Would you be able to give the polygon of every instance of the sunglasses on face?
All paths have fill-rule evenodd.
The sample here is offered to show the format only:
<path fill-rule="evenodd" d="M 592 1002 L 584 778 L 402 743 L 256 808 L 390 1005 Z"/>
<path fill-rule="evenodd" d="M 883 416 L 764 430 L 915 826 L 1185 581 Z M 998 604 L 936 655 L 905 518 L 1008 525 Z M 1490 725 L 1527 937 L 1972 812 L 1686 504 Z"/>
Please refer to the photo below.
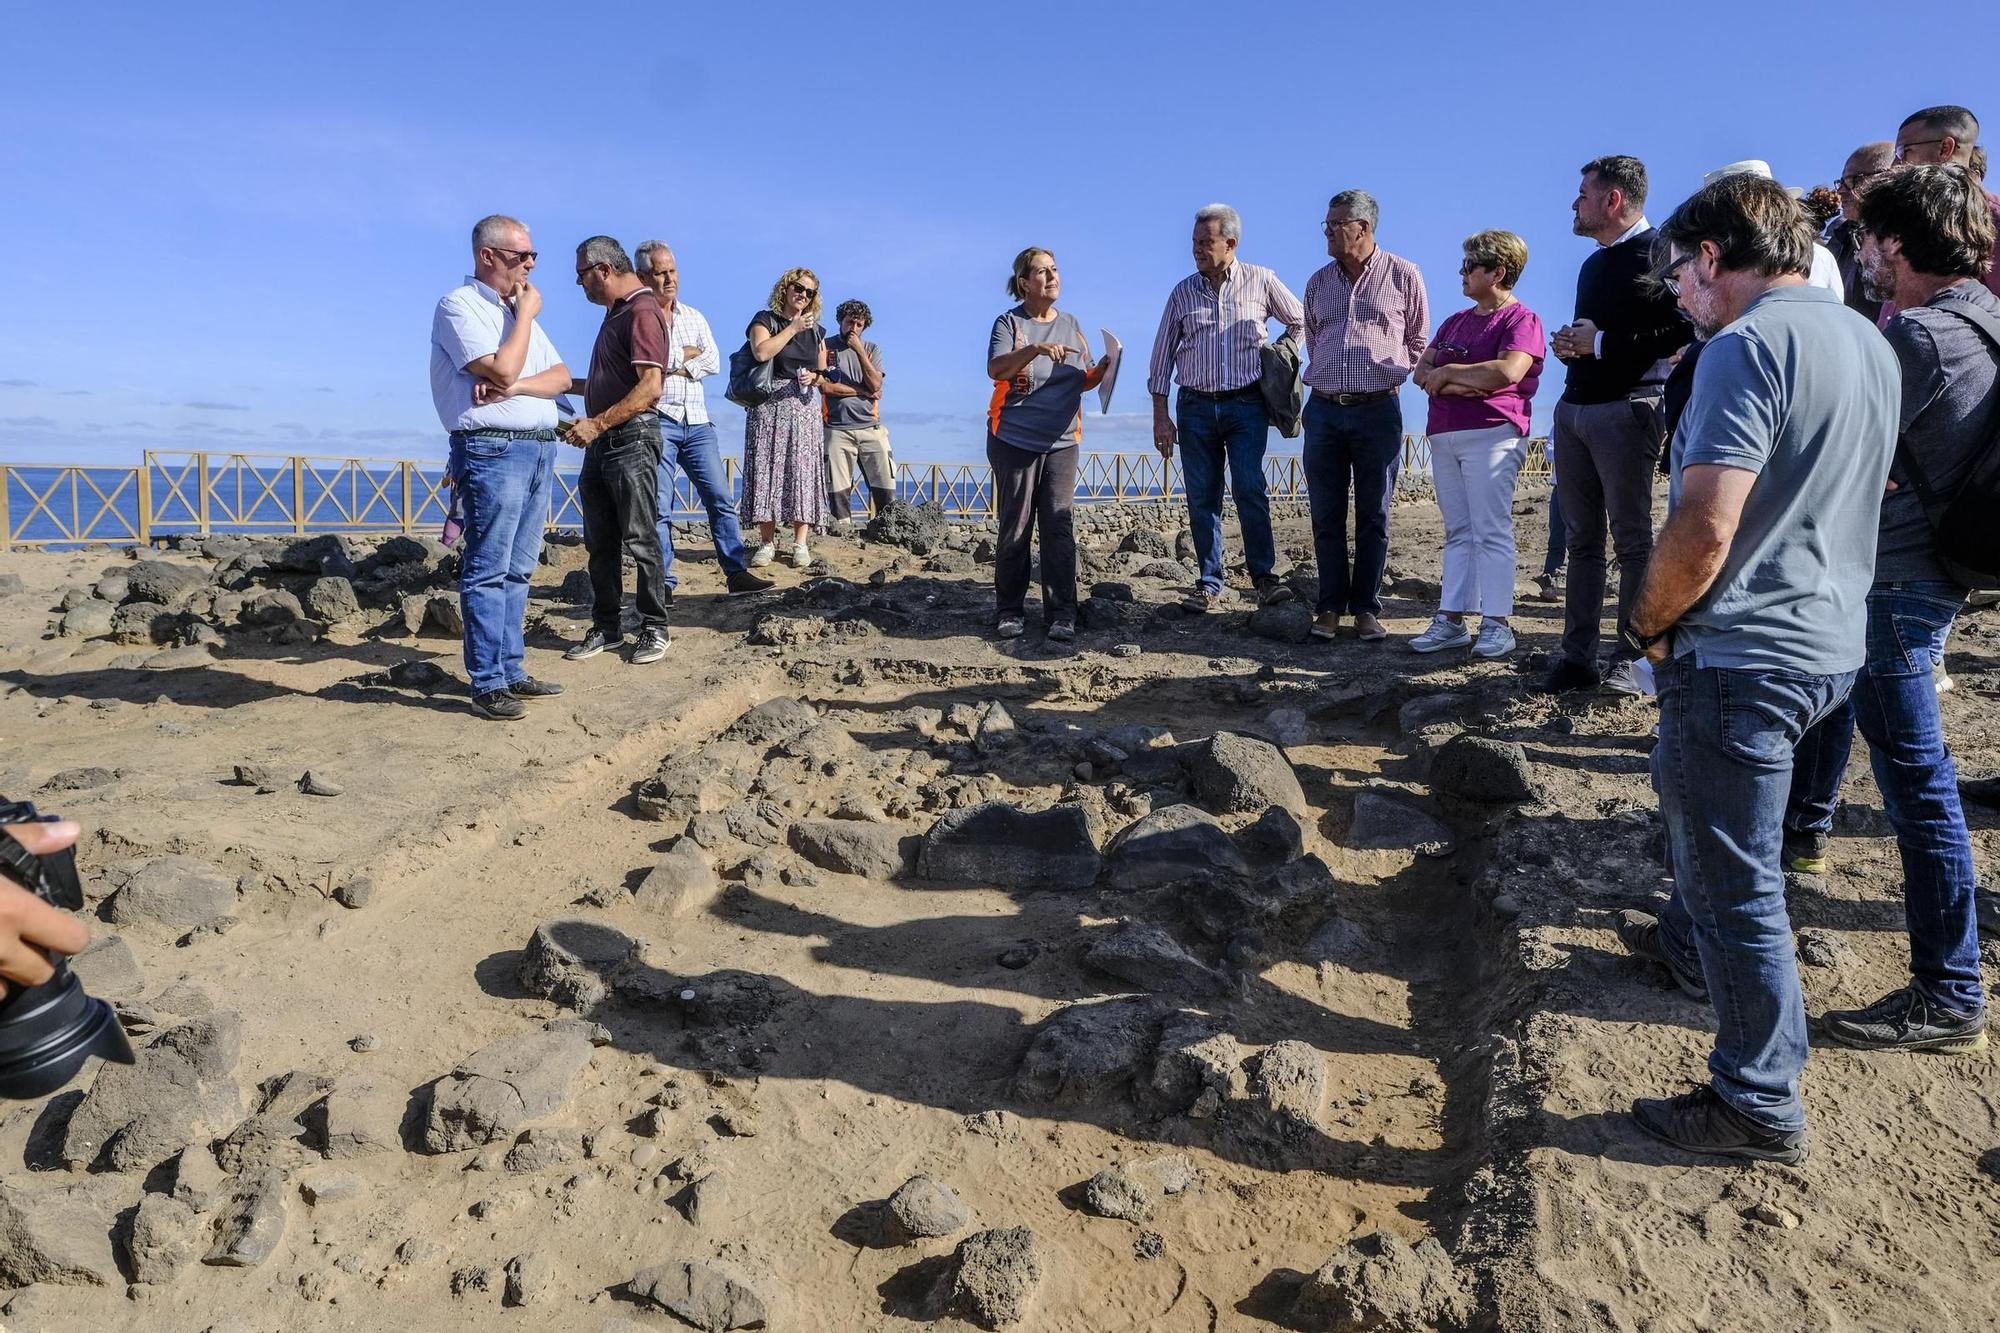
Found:
<path fill-rule="evenodd" d="M 576 278 L 580 282 L 595 269 L 609 267 L 603 261 L 594 263 L 588 264 L 576 270 Z"/>
<path fill-rule="evenodd" d="M 1694 258 L 1694 253 L 1690 252 L 1673 261 L 1661 275 L 1661 281 L 1668 291 L 1677 297 L 1681 294 L 1681 283 L 1676 273 Z"/>
<path fill-rule="evenodd" d="M 809 298 L 818 294 L 818 289 L 814 287 L 808 287 L 796 281 L 792 281 L 788 285 L 791 291 Z"/>
<path fill-rule="evenodd" d="M 539 252 L 535 250 L 516 250 L 494 247 L 494 253 L 508 257 L 516 264 L 537 260 Z"/>

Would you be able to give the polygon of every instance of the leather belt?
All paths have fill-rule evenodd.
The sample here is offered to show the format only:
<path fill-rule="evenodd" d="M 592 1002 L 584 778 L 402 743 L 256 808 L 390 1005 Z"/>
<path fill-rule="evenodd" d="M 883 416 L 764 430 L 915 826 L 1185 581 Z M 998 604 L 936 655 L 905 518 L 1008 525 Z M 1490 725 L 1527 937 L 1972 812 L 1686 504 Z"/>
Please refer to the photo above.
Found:
<path fill-rule="evenodd" d="M 519 430 L 475 428 L 450 432 L 449 437 L 453 442 L 461 442 L 472 437 L 500 438 L 512 440 L 528 440 L 552 442 L 559 438 L 554 429 Z"/>
<path fill-rule="evenodd" d="M 1397 391 L 1393 389 L 1388 389 L 1359 393 L 1328 393 L 1314 388 L 1312 392 L 1314 397 L 1342 407 L 1360 405 L 1379 401 L 1392 397 Z"/>
<path fill-rule="evenodd" d="M 1223 401 L 1249 397 L 1256 397 L 1261 399 L 1262 393 L 1259 381 L 1254 381 L 1236 389 L 1217 392 L 1205 391 L 1185 386 L 1181 387 L 1180 392 L 1205 400 Z"/>

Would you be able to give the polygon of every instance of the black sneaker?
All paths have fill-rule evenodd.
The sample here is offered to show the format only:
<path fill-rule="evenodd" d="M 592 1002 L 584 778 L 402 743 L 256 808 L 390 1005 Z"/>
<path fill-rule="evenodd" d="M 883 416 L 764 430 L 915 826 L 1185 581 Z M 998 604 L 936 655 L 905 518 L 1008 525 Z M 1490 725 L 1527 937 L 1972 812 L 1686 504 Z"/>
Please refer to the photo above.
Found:
<path fill-rule="evenodd" d="M 1979 934 L 2000 938 L 2000 893 L 1984 890 L 1974 890 L 1977 930 Z"/>
<path fill-rule="evenodd" d="M 1830 867 L 1827 854 L 1828 839 L 1825 833 L 1811 831 L 1798 831 L 1786 828 L 1783 835 L 1782 854 L 1782 867 L 1785 871 L 1805 875 L 1824 876 Z"/>
<path fill-rule="evenodd" d="M 1862 1009 L 1851 1011 L 1828 1011 L 1821 1020 L 1826 1035 L 1845 1045 L 1862 1050 L 1899 1050 L 1961 1053 L 1982 1050 L 1988 1045 L 1985 1010 L 1966 1016 L 1957 1015 L 1933 1003 L 1914 986 L 1905 986 Z"/>
<path fill-rule="evenodd" d="M 531 676 L 525 676 L 507 686 L 507 692 L 519 699 L 547 698 L 562 695 L 566 687 L 558 683 L 543 681 Z"/>
<path fill-rule="evenodd" d="M 527 715 L 526 705 L 505 688 L 474 695 L 470 701 L 473 711 L 483 717 L 496 720 L 519 720 Z"/>
<path fill-rule="evenodd" d="M 727 593 L 732 597 L 750 595 L 769 591 L 776 586 L 774 580 L 762 577 L 745 568 L 729 575 L 726 581 Z"/>
<path fill-rule="evenodd" d="M 622 633 L 616 640 L 599 629 L 593 628 L 582 640 L 565 651 L 564 656 L 565 660 L 578 661 L 593 657 L 603 652 L 617 642 L 622 642 Z"/>
<path fill-rule="evenodd" d="M 1052 641 L 1068 643 L 1074 640 L 1076 632 L 1074 622 L 1066 619 L 1059 619 L 1052 622 L 1047 628 L 1047 638 Z"/>
<path fill-rule="evenodd" d="M 1629 908 L 1619 913 L 1615 929 L 1618 937 L 1632 955 L 1654 962 L 1665 968 L 1681 991 L 1690 998 L 1705 1003 L 1710 999 L 1705 979 L 1701 974 L 1689 972 L 1669 954 L 1660 941 L 1660 922 L 1654 915 Z"/>
<path fill-rule="evenodd" d="M 1782 1131 L 1763 1126 L 1729 1105 L 1709 1086 L 1703 1086 L 1673 1098 L 1641 1098 L 1634 1101 L 1631 1112 L 1637 1125 L 1648 1134 L 1692 1153 L 1772 1161 L 1795 1165 L 1806 1160 L 1807 1149 L 1804 1130 Z"/>
<path fill-rule="evenodd" d="M 1274 575 L 1267 575 L 1254 581 L 1258 603 L 1262 606 L 1273 606 L 1293 600 L 1296 594 L 1288 584 Z"/>
<path fill-rule="evenodd" d="M 1593 665 L 1577 662 L 1564 657 L 1535 688 L 1535 692 L 1552 694 L 1567 693 L 1598 688 L 1602 679 L 1597 669 Z"/>
<path fill-rule="evenodd" d="M 637 639 L 630 660 L 633 664 L 650 664 L 665 658 L 670 641 L 668 630 L 662 629 L 644 630 Z"/>

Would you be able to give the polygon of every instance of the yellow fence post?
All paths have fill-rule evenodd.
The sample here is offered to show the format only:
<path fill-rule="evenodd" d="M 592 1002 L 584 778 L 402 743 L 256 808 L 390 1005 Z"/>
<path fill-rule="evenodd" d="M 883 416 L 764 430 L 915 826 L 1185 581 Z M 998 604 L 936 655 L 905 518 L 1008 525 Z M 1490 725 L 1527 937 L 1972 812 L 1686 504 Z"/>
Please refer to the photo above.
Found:
<path fill-rule="evenodd" d="M 410 535 L 413 531 L 414 517 L 412 507 L 412 474 L 415 464 L 405 460 L 400 466 L 401 476 L 401 529 L 404 535 Z"/>
<path fill-rule="evenodd" d="M 293 524 L 295 533 L 303 535 L 305 531 L 304 480 L 304 458 L 300 456 L 293 456 L 293 483 L 292 487 L 293 505 Z"/>
<path fill-rule="evenodd" d="M 207 457 L 205 452 L 196 454 L 195 467 L 199 490 L 198 509 L 200 534 L 205 537 L 211 535 L 210 518 L 210 492 Z"/>
<path fill-rule="evenodd" d="M 11 471 L 6 465 L 0 463 L 0 545 L 11 546 L 15 535 L 12 530 L 10 515 Z"/>
<path fill-rule="evenodd" d="M 137 495 L 138 511 L 136 529 L 138 542 L 142 545 L 151 545 L 150 529 L 152 518 L 151 470 L 147 460 L 143 459 L 137 471 Z"/>

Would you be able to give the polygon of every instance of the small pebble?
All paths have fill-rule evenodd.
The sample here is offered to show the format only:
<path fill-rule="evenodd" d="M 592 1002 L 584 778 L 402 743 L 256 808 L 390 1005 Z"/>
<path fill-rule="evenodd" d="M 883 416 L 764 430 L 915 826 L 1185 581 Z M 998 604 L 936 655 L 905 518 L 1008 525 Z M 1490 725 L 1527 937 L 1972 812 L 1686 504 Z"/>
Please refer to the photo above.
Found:
<path fill-rule="evenodd" d="M 378 1049 L 380 1042 L 378 1036 L 372 1033 L 363 1033 L 355 1036 L 349 1040 L 348 1044 L 351 1050 L 360 1053 L 367 1053 Z"/>
<path fill-rule="evenodd" d="M 319 776 L 309 769 L 298 781 L 298 788 L 303 794 L 322 797 L 336 797 L 342 795 L 344 788 L 339 784 Z"/>

